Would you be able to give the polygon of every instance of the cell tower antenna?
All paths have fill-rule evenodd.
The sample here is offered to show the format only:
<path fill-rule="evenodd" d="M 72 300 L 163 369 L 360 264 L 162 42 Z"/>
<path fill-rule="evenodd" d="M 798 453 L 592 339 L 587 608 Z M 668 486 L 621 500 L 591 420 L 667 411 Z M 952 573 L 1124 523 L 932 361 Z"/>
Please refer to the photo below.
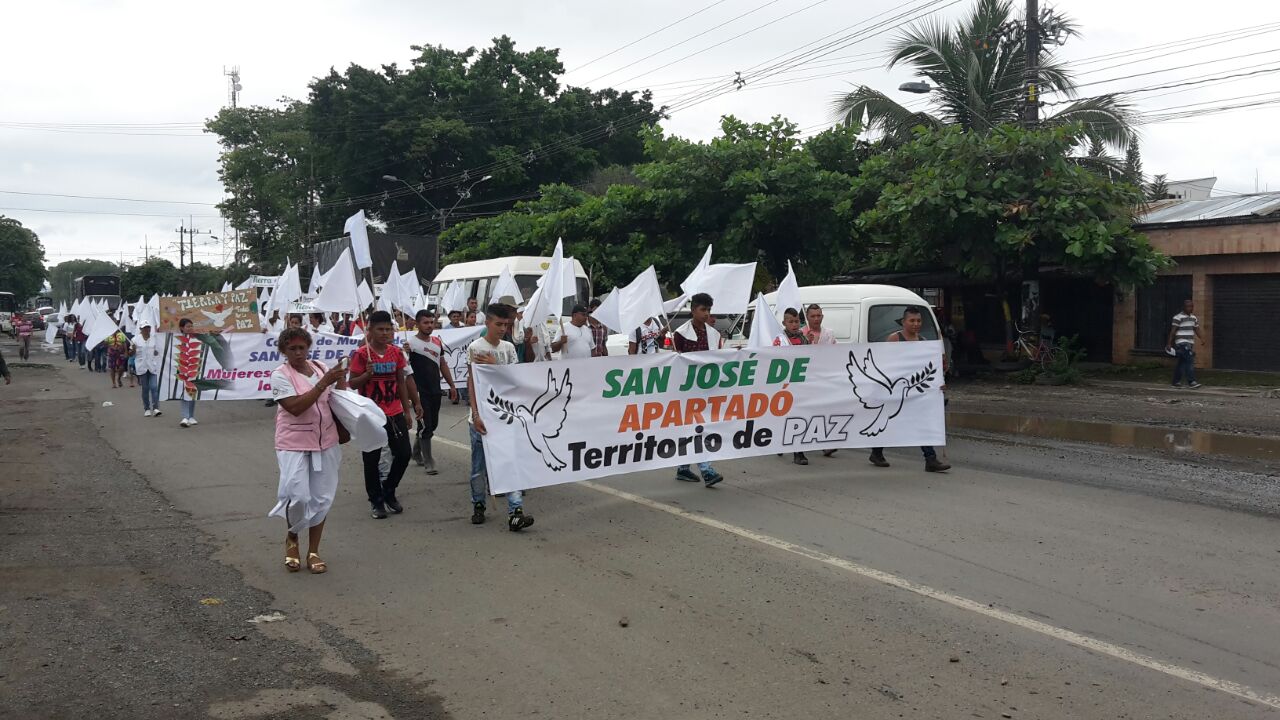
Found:
<path fill-rule="evenodd" d="M 242 89 L 240 82 L 240 70 L 239 66 L 234 66 L 229 69 L 224 65 L 224 74 L 228 79 L 228 97 L 231 109 L 238 107 L 238 100 L 239 94 Z"/>

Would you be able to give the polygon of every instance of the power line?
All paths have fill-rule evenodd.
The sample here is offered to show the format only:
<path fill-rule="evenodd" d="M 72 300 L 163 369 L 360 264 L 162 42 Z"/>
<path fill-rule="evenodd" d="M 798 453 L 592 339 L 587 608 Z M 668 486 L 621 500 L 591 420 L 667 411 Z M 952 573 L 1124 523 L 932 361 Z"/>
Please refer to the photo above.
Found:
<path fill-rule="evenodd" d="M 119 216 L 132 216 L 175 218 L 184 215 L 180 213 L 169 213 L 165 214 L 155 213 L 141 213 L 94 211 L 59 209 L 35 208 L 0 207 L 0 210 L 11 211 L 73 214 Z M 191 217 L 214 218 L 221 218 L 221 215 L 186 215 Z"/>
<path fill-rule="evenodd" d="M 739 20 L 777 3 L 782 0 L 770 0 L 765 3 L 710 28 L 632 62 L 598 76 L 587 81 L 583 84 L 588 86 L 598 80 L 626 69 L 677 47 Z"/>
<path fill-rule="evenodd" d="M 31 196 L 102 200 L 145 203 L 195 205 L 206 206 L 215 206 L 219 203 L 213 203 L 186 201 L 155 200 L 130 198 L 65 194 L 30 192 L 24 191 L 0 190 L 0 194 L 9 194 Z"/>
<path fill-rule="evenodd" d="M 627 44 L 578 66 L 566 71 L 566 74 L 570 74 L 601 60 L 611 56 L 621 51 L 629 48 L 641 42 L 719 5 L 728 0 L 717 0 L 717 1 L 679 19 Z"/>

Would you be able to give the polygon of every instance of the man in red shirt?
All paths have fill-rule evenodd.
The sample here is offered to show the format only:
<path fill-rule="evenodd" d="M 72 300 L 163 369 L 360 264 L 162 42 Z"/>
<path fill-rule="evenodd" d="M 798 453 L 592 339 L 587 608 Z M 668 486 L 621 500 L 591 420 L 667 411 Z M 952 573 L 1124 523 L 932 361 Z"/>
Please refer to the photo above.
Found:
<path fill-rule="evenodd" d="M 370 317 L 366 342 L 352 353 L 350 361 L 350 386 L 376 403 L 387 416 L 386 430 L 393 461 L 385 481 L 380 479 L 379 464 L 381 449 L 362 453 L 366 490 L 374 519 L 386 519 L 388 509 L 393 513 L 401 513 L 403 509 L 396 496 L 396 491 L 410 460 L 411 451 L 409 432 L 413 420 L 405 416 L 404 408 L 412 407 L 418 420 L 422 420 L 424 414 L 407 360 L 401 350 L 393 345 L 394 329 L 390 314 L 385 311 L 375 311 Z"/>

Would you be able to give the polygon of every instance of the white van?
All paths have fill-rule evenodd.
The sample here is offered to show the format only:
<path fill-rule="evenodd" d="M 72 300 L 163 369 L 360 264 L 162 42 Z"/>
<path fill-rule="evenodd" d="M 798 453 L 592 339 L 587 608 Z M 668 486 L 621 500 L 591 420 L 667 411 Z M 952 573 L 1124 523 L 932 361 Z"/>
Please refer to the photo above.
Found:
<path fill-rule="evenodd" d="M 838 343 L 884 342 L 892 333 L 901 329 L 901 319 L 906 306 L 919 306 L 923 311 L 924 322 L 920 333 L 926 340 L 940 340 L 939 324 L 928 303 L 915 292 L 896 286 L 864 284 L 811 286 L 799 288 L 800 299 L 807 306 L 817 303 L 824 313 L 823 327 L 831 331 Z M 777 292 L 764 296 L 770 307 L 776 308 Z"/>
<path fill-rule="evenodd" d="M 525 300 L 529 299 L 535 291 L 538 279 L 543 276 L 550 265 L 551 257 L 509 256 L 492 259 L 451 264 L 440 270 L 428 289 L 431 303 L 438 302 L 448 285 L 455 280 L 462 281 L 468 297 L 475 297 L 481 310 L 491 298 L 491 291 L 504 267 L 508 267 Z M 575 259 L 574 265 L 577 293 L 575 298 L 565 298 L 563 313 L 566 317 L 575 303 L 586 304 L 590 298 L 590 282 L 580 262 Z"/>

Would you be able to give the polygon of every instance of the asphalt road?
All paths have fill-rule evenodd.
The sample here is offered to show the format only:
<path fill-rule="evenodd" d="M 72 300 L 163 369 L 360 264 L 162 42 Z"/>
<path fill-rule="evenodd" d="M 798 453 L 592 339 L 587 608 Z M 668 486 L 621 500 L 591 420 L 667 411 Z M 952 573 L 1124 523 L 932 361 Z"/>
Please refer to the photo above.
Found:
<path fill-rule="evenodd" d="M 956 469 L 945 475 L 925 475 L 917 450 L 889 451 L 890 469 L 873 469 L 858 450 L 800 468 L 774 456 L 718 465 L 727 480 L 713 491 L 656 472 L 533 491 L 525 504 L 538 523 L 523 534 L 509 534 L 501 521 L 474 528 L 468 521 L 466 430 L 460 408 L 446 406 L 436 478 L 412 466 L 400 493 L 406 514 L 379 522 L 368 517 L 356 452 L 349 452 L 324 542 L 327 575 L 287 574 L 282 567 L 283 526 L 264 517 L 274 502 L 277 469 L 271 448 L 272 410 L 250 402 L 202 403 L 197 428 L 180 430 L 176 410 L 146 420 L 135 392 L 109 389 L 106 378 L 56 363 L 50 395 L 25 384 L 25 410 L 4 415 L 4 430 L 40 417 L 50 433 L 74 432 L 57 454 L 91 468 L 110 461 L 145 485 L 168 530 L 130 552 L 155 552 L 149 572 L 185 572 L 151 622 L 177 622 L 216 613 L 253 638 L 238 645 L 236 662 L 280 669 L 283 642 L 291 671 L 234 675 L 183 702 L 210 717 L 702 718 L 725 717 L 826 718 L 1243 718 L 1280 716 L 1280 520 L 1268 513 L 1276 493 L 1274 477 L 1098 448 L 959 439 L 946 450 Z M 116 690 L 122 717 L 168 717 L 151 704 L 167 690 L 181 694 L 184 681 L 137 664 L 124 675 L 141 699 Z M 57 572 L 41 572 L 36 586 L 44 602 L 110 603 L 82 580 L 62 588 Z M 24 700 L 15 688 L 76 679 L 10 662 L 0 692 Z M 32 572 L 44 559 L 11 548 L 32 545 L 21 524 L 0 567 L 0 578 Z M 0 594 L 4 633 L 22 633 L 13 613 L 30 613 L 28 594 Z M 142 654 L 170 639 L 140 626 L 133 646 Z M 45 536 L 40 547 L 74 543 L 92 559 L 101 555 L 76 537 Z M 271 609 L 287 616 L 282 622 L 250 626 L 243 621 Z M 2 481 L 3 517 L 14 515 L 11 483 Z M 74 617 L 40 632 L 77 634 Z M 19 454 L 19 474 L 47 460 Z M 212 610 L 198 601 L 218 593 L 225 601 Z M 207 642 L 220 628 L 190 633 Z M 115 481 L 108 472 L 99 481 L 107 494 Z M 13 717 L 49 716 L 35 707 Z M 188 535 L 194 551 L 172 545 Z"/>

